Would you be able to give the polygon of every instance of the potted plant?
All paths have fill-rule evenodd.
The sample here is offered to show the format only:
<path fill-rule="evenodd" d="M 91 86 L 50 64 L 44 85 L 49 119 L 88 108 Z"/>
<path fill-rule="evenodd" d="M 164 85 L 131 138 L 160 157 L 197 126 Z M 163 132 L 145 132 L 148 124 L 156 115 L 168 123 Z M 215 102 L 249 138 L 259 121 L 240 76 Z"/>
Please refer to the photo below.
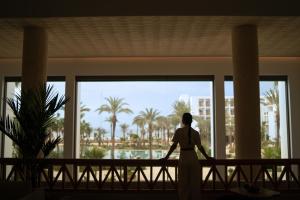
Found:
<path fill-rule="evenodd" d="M 5 99 L 5 101 L 11 109 L 15 117 L 6 116 L 0 117 L 0 131 L 12 140 L 17 148 L 19 157 L 25 159 L 23 160 L 28 162 L 23 163 L 23 167 L 30 167 L 30 177 L 33 188 L 36 183 L 36 174 L 37 166 L 36 162 L 31 162 L 38 158 L 46 158 L 49 154 L 62 140 L 59 136 L 53 137 L 50 127 L 52 126 L 55 113 L 65 105 L 68 99 L 53 92 L 53 86 L 44 86 L 40 88 L 24 91 L 22 90 L 21 94 L 17 94 L 12 98 Z M 29 178 L 27 173 L 25 178 Z"/>

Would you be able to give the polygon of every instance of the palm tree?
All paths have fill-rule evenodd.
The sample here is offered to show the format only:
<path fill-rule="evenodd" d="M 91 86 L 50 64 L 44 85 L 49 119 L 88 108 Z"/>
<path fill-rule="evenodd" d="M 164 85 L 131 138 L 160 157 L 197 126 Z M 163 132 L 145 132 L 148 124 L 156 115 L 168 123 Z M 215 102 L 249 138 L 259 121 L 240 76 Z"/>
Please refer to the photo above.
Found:
<path fill-rule="evenodd" d="M 92 128 L 90 124 L 91 123 L 89 123 L 84 120 L 82 120 L 80 124 L 80 130 L 81 142 L 85 141 L 83 140 L 86 139 L 86 145 L 88 145 L 89 141 L 90 135 L 92 132 Z"/>
<path fill-rule="evenodd" d="M 126 114 L 132 113 L 132 110 L 131 110 L 125 106 L 128 106 L 128 104 L 124 102 L 124 100 L 123 98 L 113 97 L 107 97 L 109 98 L 105 98 L 107 102 L 107 104 L 105 104 L 101 105 L 98 109 L 95 110 L 100 114 L 104 112 L 110 113 L 111 115 L 112 136 L 112 147 L 111 156 L 113 160 L 114 158 L 115 140 L 115 132 L 117 120 L 117 114 L 120 113 L 128 113 Z"/>
<path fill-rule="evenodd" d="M 194 117 L 195 121 L 197 122 L 197 126 L 202 137 L 201 139 L 203 139 L 204 146 L 208 147 L 210 142 L 211 125 L 209 117 L 208 119 L 204 119 L 203 117 L 195 116 Z"/>
<path fill-rule="evenodd" d="M 177 125 L 181 123 L 181 119 L 183 114 L 191 111 L 190 105 L 187 103 L 183 101 L 175 101 L 173 105 L 173 112 L 170 116 L 172 119 L 172 123 L 174 126 L 175 131 L 177 127 Z"/>
<path fill-rule="evenodd" d="M 47 157 L 50 153 L 61 141 L 60 136 L 53 137 L 51 130 L 51 126 L 53 125 L 55 113 L 67 103 L 68 99 L 63 96 L 59 97 L 59 94 L 53 92 L 53 86 L 48 86 L 44 85 L 37 89 L 22 90 L 21 93 L 16 95 L 12 98 L 4 99 L 14 114 L 13 118 L 1 116 L 0 119 L 0 131 L 13 141 L 13 142 L 17 147 L 18 155 L 25 159 L 26 162 L 22 163 L 27 170 L 25 172 L 26 179 L 31 180 L 32 187 L 35 187 L 37 182 L 37 171 L 38 163 L 34 162 L 34 159 Z M 27 159 L 31 159 L 29 163 Z"/>
<path fill-rule="evenodd" d="M 278 148 L 279 147 L 280 135 L 280 121 L 279 104 L 279 96 L 278 83 L 279 82 L 275 81 L 273 86 L 274 87 L 270 89 L 264 94 L 265 98 L 266 101 L 261 101 L 262 104 L 266 106 L 274 106 L 275 119 L 276 127 L 276 135 L 275 144 Z"/>
<path fill-rule="evenodd" d="M 176 115 L 172 114 L 168 116 L 168 118 L 170 123 L 171 129 L 173 129 L 172 135 L 173 134 L 175 134 L 175 132 L 179 123 L 180 123 L 180 120 Z M 169 134 L 168 137 L 168 141 L 170 140 L 171 134 Z"/>
<path fill-rule="evenodd" d="M 90 111 L 90 108 L 89 108 L 85 105 L 82 104 L 82 102 L 80 102 L 80 118 L 82 121 L 83 117 L 84 119 L 85 113 Z"/>
<path fill-rule="evenodd" d="M 12 120 L 9 116 L 5 117 L 0 117 L 0 131 L 12 140 L 17 147 L 21 157 L 33 159 L 38 157 L 37 156 L 42 152 L 45 158 L 61 141 L 60 135 L 52 138 L 50 129 L 54 122 L 54 115 L 68 100 L 63 96 L 59 97 L 59 95 L 53 93 L 53 86 L 44 86 L 37 90 L 33 90 L 23 91 L 19 94 L 15 95 L 15 97 L 6 99 L 7 103 L 13 112 L 15 117 Z"/>
<path fill-rule="evenodd" d="M 234 145 L 234 127 L 235 129 L 234 124 L 234 116 L 229 114 L 227 111 L 225 114 L 225 127 L 226 135 L 228 138 L 228 142 L 230 150 L 231 151 L 233 151 Z"/>
<path fill-rule="evenodd" d="M 89 135 L 90 134 L 92 130 L 90 129 L 92 129 L 89 123 L 84 120 L 84 117 L 87 111 L 88 113 L 90 110 L 90 108 L 89 108 L 81 102 L 80 103 L 80 136 L 81 140 L 80 142 L 82 143 L 86 137 L 86 146 L 88 143 L 88 139 L 87 135 Z"/>
<path fill-rule="evenodd" d="M 141 140 L 143 144 L 144 147 L 145 145 L 144 137 L 145 135 L 145 123 L 146 125 L 145 119 L 140 116 L 136 116 L 133 120 L 133 124 L 134 124 L 138 125 L 136 126 L 139 127 L 140 130 Z"/>
<path fill-rule="evenodd" d="M 98 127 L 96 130 L 95 138 L 98 143 L 99 147 L 101 145 L 103 141 L 103 137 L 107 132 L 104 128 Z"/>
<path fill-rule="evenodd" d="M 125 142 L 126 134 L 127 130 L 128 132 L 129 125 L 125 123 L 124 123 L 120 125 L 121 131 L 122 129 L 123 137 L 123 138 Z"/>
<path fill-rule="evenodd" d="M 57 136 L 62 137 L 60 138 L 64 138 L 64 118 L 61 118 L 59 113 L 56 113 L 56 117 L 53 118 L 53 124 L 50 128 L 51 132 L 55 132 Z M 57 155 L 59 155 L 60 151 L 59 145 L 57 145 Z"/>
<path fill-rule="evenodd" d="M 159 111 L 155 109 L 151 108 L 146 108 L 145 111 L 141 111 L 139 116 L 144 119 L 148 127 L 149 139 L 150 149 L 149 151 L 150 155 L 150 159 L 152 159 L 152 135 L 154 128 L 153 126 L 155 121 L 159 114 Z"/>
<path fill-rule="evenodd" d="M 161 129 L 161 139 L 163 144 L 165 145 L 166 143 L 166 132 L 167 118 L 164 116 L 158 116 L 156 120 L 157 126 L 160 131 Z"/>

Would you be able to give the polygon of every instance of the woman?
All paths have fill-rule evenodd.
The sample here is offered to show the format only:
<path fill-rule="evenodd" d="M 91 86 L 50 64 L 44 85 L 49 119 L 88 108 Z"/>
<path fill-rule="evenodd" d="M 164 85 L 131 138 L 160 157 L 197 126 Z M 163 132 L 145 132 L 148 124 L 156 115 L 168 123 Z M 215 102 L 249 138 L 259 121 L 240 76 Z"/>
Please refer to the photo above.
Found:
<path fill-rule="evenodd" d="M 192 115 L 189 113 L 184 113 L 182 117 L 182 122 L 184 126 L 182 128 L 178 128 L 175 132 L 173 139 L 172 138 L 173 143 L 170 148 L 165 158 L 161 160 L 167 160 L 171 154 L 176 148 L 179 142 L 180 148 L 180 155 L 178 169 L 178 190 L 179 200 L 199 200 L 200 194 L 200 169 L 197 155 L 194 149 L 195 144 L 206 159 L 213 159 L 207 155 L 201 143 L 200 136 L 198 132 L 191 127 L 192 119 Z"/>

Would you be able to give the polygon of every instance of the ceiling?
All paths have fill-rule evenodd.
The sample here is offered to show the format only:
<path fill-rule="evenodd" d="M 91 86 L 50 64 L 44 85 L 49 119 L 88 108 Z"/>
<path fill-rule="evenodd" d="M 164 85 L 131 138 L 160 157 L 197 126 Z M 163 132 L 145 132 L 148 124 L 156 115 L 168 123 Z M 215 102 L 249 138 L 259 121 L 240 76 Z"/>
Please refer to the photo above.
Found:
<path fill-rule="evenodd" d="M 0 19 L 0 58 L 20 58 L 22 54 L 23 27 L 26 25 L 35 25 L 47 28 L 48 36 L 48 57 L 55 58 L 94 57 L 116 57 L 129 56 L 138 57 L 153 56 L 157 57 L 164 56 L 195 56 L 199 57 L 204 56 L 231 56 L 231 33 L 232 27 L 243 24 L 257 24 L 258 28 L 259 48 L 259 56 L 265 56 L 288 57 L 300 57 L 300 17 L 262 17 L 196 16 L 120 16 L 118 17 L 75 17 L 53 18 L 34 18 Z"/>

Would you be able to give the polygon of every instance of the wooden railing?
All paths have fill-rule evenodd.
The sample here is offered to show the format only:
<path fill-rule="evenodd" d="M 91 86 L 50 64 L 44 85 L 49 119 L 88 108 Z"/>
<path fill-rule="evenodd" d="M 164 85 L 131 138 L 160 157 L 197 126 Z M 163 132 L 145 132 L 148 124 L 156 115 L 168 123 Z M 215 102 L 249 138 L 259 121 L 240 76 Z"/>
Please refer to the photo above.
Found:
<path fill-rule="evenodd" d="M 20 159 L 6 158 L 0 158 L 0 182 L 30 182 L 32 179 L 30 174 L 36 172 L 36 187 L 43 187 L 48 189 L 103 190 L 176 190 L 178 179 L 178 160 L 169 160 L 165 162 L 158 160 L 118 160 L 62 159 L 46 159 L 25 161 Z M 269 159 L 263 160 L 217 160 L 213 161 L 199 160 L 201 173 L 201 190 L 226 190 L 239 185 L 247 183 L 278 190 L 300 190 L 300 159 Z M 35 166 L 34 168 L 28 166 Z"/>

